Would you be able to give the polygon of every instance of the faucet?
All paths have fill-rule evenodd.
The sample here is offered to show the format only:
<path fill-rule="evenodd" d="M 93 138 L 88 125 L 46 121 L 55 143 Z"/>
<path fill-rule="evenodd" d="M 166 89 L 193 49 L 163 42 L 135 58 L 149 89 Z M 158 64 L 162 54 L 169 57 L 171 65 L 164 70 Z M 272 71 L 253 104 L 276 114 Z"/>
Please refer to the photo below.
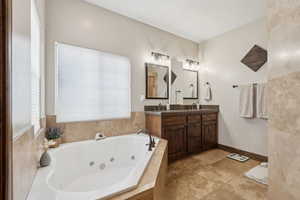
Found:
<path fill-rule="evenodd" d="M 162 110 L 162 106 L 163 108 L 162 103 L 159 103 L 158 105 L 158 109 L 161 110 Z"/>
<path fill-rule="evenodd" d="M 96 142 L 97 141 L 107 138 L 106 137 L 104 134 L 100 133 L 96 133 L 95 138 Z"/>
<path fill-rule="evenodd" d="M 192 109 L 193 111 L 195 106 L 197 110 L 197 104 L 194 102 L 192 105 Z"/>
<path fill-rule="evenodd" d="M 144 133 L 149 135 L 149 144 L 147 144 L 148 146 L 148 151 L 152 151 L 152 148 L 156 147 L 155 146 L 155 142 L 154 138 L 152 138 L 151 132 L 146 129 L 141 129 L 137 131 L 137 134 Z"/>

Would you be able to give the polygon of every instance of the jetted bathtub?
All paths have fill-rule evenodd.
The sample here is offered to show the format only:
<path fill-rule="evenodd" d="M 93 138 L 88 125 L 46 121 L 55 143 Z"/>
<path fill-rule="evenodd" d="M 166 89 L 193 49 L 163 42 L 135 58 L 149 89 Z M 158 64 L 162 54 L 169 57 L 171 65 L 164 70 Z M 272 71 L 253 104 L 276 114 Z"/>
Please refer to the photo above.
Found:
<path fill-rule="evenodd" d="M 51 166 L 39 169 L 27 200 L 89 200 L 104 199 L 129 190 L 136 188 L 142 175 L 148 164 L 155 149 L 148 151 L 149 136 L 144 134 L 132 134 L 132 135 L 109 137 L 105 139 L 97 141 L 93 140 L 64 144 L 58 148 L 49 151 L 52 161 Z M 155 138 L 156 145 L 160 139 Z"/>

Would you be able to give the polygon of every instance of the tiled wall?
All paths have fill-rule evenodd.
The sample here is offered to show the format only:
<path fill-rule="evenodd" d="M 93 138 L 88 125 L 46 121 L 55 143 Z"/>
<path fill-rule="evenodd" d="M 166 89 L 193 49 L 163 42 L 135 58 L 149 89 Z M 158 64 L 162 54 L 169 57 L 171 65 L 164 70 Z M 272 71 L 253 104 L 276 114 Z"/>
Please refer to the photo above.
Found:
<path fill-rule="evenodd" d="M 44 136 L 44 129 L 42 129 L 38 136 L 34 136 L 33 131 L 33 126 L 26 131 L 19 137 L 14 140 L 13 145 L 13 200 L 25 200 L 29 192 L 31 187 L 38 168 L 39 159 L 43 151 L 43 145 L 42 147 Z"/>
<path fill-rule="evenodd" d="M 269 43 L 269 62 L 271 69 L 269 77 L 269 133 L 269 160 L 270 164 L 269 175 L 269 199 L 274 200 L 296 200 L 300 199 L 300 167 L 300 92 L 300 29 L 300 0 L 268 0 L 268 24 L 270 40 Z"/>
<path fill-rule="evenodd" d="M 144 112 L 132 112 L 130 119 L 103 120 L 99 121 L 83 122 L 61 123 L 56 123 L 56 116 L 47 116 L 47 127 L 57 127 L 62 128 L 64 133 L 62 138 L 64 142 L 73 142 L 85 140 L 92 139 L 94 138 L 96 133 L 99 132 L 103 133 L 107 136 L 112 136 L 128 134 L 133 133 L 140 129 L 145 128 L 145 117 Z"/>

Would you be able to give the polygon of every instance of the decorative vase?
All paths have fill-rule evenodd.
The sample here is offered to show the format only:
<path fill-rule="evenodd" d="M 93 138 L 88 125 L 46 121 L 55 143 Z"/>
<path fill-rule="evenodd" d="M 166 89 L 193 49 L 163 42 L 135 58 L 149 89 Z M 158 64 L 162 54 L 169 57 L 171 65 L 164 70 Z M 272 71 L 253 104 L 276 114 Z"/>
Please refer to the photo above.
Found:
<path fill-rule="evenodd" d="M 47 149 L 42 155 L 40 159 L 40 167 L 45 167 L 49 166 L 51 162 L 51 158 L 48 152 L 47 153 Z"/>

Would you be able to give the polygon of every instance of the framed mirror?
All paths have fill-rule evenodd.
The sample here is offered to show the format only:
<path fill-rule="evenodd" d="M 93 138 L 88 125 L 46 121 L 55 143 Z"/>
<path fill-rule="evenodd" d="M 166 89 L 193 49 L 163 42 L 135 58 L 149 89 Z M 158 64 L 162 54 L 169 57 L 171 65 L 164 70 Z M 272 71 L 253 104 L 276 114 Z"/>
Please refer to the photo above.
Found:
<path fill-rule="evenodd" d="M 184 99 L 198 99 L 198 90 L 199 92 L 198 85 L 198 71 L 191 70 L 185 69 L 183 69 L 183 79 L 184 77 L 183 86 L 182 90 L 183 88 Z"/>
<path fill-rule="evenodd" d="M 168 99 L 169 97 L 169 91 L 168 82 L 169 78 L 168 77 L 168 73 L 169 69 L 168 66 L 164 66 L 150 63 L 146 63 L 145 66 L 146 70 L 146 99 Z"/>

